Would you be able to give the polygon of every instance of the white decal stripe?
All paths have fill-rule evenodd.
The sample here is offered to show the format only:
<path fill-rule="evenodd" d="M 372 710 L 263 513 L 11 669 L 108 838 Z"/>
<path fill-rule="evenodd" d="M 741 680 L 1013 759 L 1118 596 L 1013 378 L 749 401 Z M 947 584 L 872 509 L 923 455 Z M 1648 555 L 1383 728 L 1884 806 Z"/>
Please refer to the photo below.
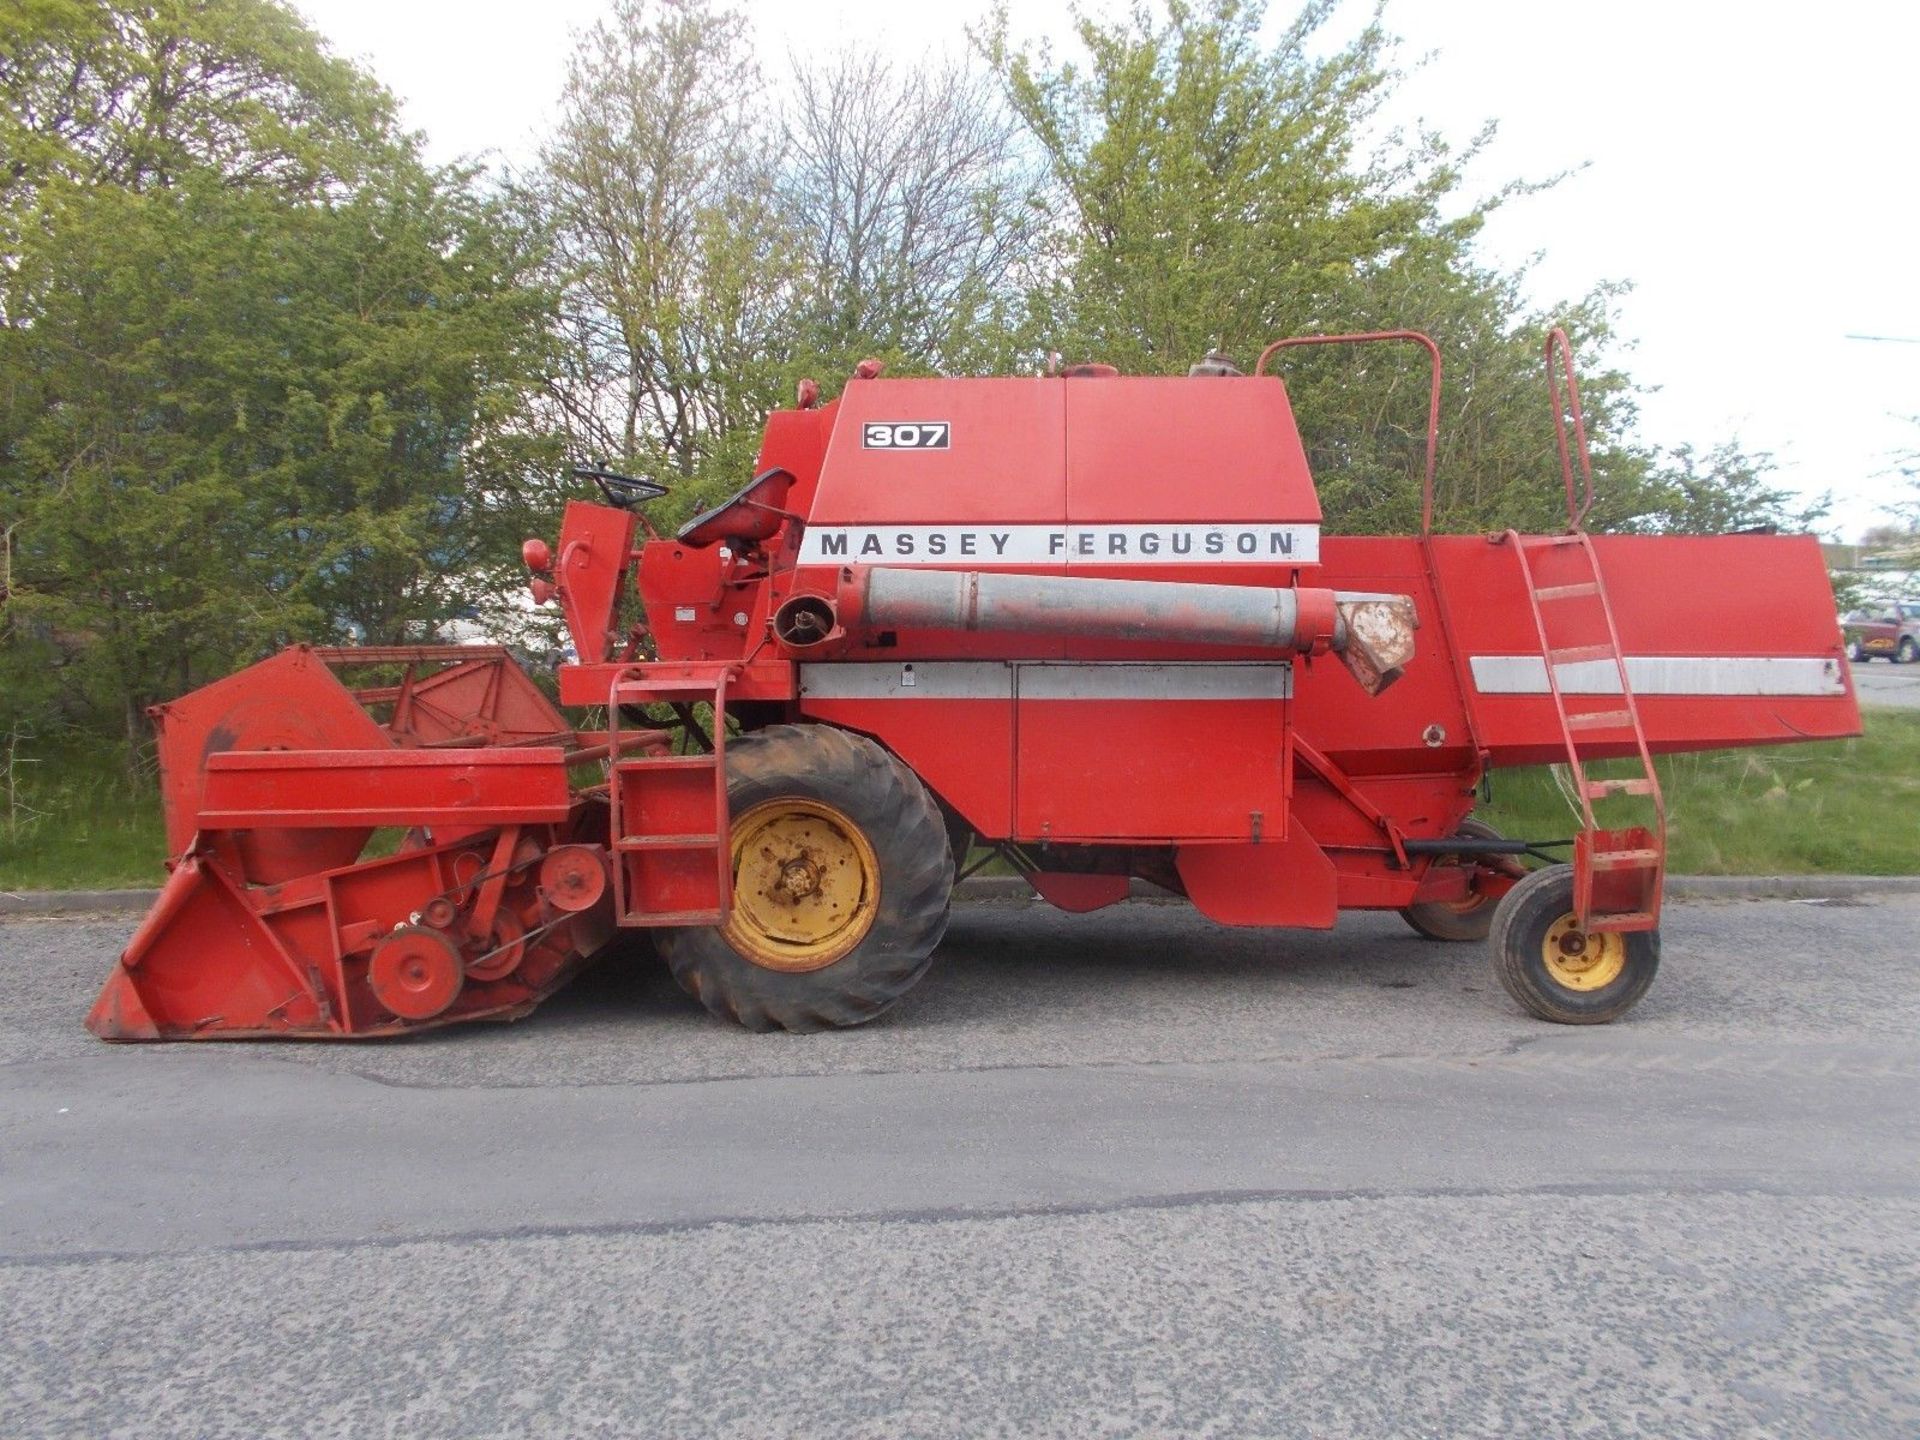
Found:
<path fill-rule="evenodd" d="M 1278 700 L 1291 696 L 1291 665 L 1284 663 L 1048 663 L 1018 665 L 1017 689 L 1020 699 L 1057 700 Z"/>
<path fill-rule="evenodd" d="M 1627 656 L 1628 677 L 1636 696 L 1840 696 L 1847 692 L 1839 660 L 1810 657 Z M 1545 660 L 1539 655 L 1472 656 L 1470 663 L 1476 689 L 1482 694 L 1545 694 L 1548 690 Z M 1619 678 L 1612 660 L 1564 663 L 1556 667 L 1556 677 L 1563 693 L 1586 695 L 1620 694 Z"/>
<path fill-rule="evenodd" d="M 1032 700 L 1159 700 L 1180 701 L 1285 699 L 1292 694 L 1292 666 L 1286 663 L 1118 662 L 1035 662 L 1031 663 L 922 661 L 817 663 L 801 665 L 800 690 L 804 698 L 821 700 L 920 699 L 946 700 L 967 699 L 1011 700 L 1015 695 Z"/>
<path fill-rule="evenodd" d="M 800 668 L 800 692 L 803 698 L 860 700 L 908 698 L 935 699 L 1012 699 L 1012 666 L 1002 662 L 919 662 L 836 662 L 803 664 Z"/>
<path fill-rule="evenodd" d="M 1280 522 L 1233 522 L 1198 524 L 1038 524 L 915 526 L 809 526 L 802 537 L 800 564 L 863 564 L 957 568 L 1022 565 L 1133 566 L 1180 564 L 1312 564 L 1319 560 L 1319 526 Z"/>

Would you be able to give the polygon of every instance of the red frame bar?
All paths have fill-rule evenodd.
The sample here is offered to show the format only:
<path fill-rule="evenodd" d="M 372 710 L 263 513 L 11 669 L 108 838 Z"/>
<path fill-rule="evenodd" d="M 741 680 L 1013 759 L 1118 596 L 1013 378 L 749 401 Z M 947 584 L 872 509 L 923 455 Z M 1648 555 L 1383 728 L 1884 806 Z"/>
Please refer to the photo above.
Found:
<path fill-rule="evenodd" d="M 1562 469 L 1570 531 L 1581 531 L 1594 503 L 1594 488 L 1588 441 L 1568 337 L 1563 329 L 1556 327 L 1550 331 L 1543 347 L 1558 453 Z M 1567 428 L 1569 402 L 1583 482 L 1580 498 L 1577 503 Z M 1564 396 L 1561 389 L 1562 378 L 1566 388 Z M 1558 353 L 1559 365 L 1554 364 Z"/>
<path fill-rule="evenodd" d="M 567 820 L 571 807 L 565 751 L 556 746 L 488 749 L 378 751 L 354 750 L 223 752 L 208 756 L 197 819 L 200 829 L 326 829 L 377 826 L 556 824 Z"/>

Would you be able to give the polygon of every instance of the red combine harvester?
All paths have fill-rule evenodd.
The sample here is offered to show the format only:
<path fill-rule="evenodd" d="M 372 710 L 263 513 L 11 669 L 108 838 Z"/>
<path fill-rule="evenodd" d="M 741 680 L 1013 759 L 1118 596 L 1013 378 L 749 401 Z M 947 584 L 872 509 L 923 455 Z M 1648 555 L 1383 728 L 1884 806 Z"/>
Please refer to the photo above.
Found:
<path fill-rule="evenodd" d="M 710 1009 L 756 1029 L 849 1026 L 879 1015 L 922 976 L 945 928 L 957 863 L 988 846 L 1059 908 L 1084 912 L 1121 900 L 1136 876 L 1179 894 L 1225 925 L 1331 928 L 1342 909 L 1394 910 L 1435 940 L 1489 939 L 1504 988 L 1533 1015 L 1570 1024 L 1612 1020 L 1641 998 L 1657 967 L 1665 824 L 1653 754 L 1854 735 L 1860 722 L 1821 553 L 1810 537 L 1588 535 L 1592 479 L 1564 336 L 1546 348 L 1569 523 L 1562 534 L 1431 534 L 1440 355 L 1423 335 L 1282 340 L 1245 376 L 1216 363 L 1187 378 L 1125 378 L 1096 365 L 1048 378 L 891 380 L 864 363 L 837 401 L 772 414 L 752 483 L 672 536 L 657 535 L 639 507 L 661 487 L 594 471 L 608 503 L 568 503 L 557 547 L 527 542 L 535 599 L 560 601 L 578 656 L 558 673 L 559 704 L 604 713 L 604 729 L 578 729 L 501 649 L 290 650 L 157 710 L 172 874 L 111 975 L 88 1023 L 108 1040 L 371 1036 L 525 1013 L 625 930 L 648 930 L 680 983 Z M 1433 361 L 1424 522 L 1417 537 L 1323 537 L 1318 500 L 1283 385 L 1265 369 L 1285 345 L 1411 340 Z M 1470 817 L 1477 788 L 1492 768 L 1560 762 L 1579 821 L 1568 863 L 1526 864 L 1560 841 L 1504 839 Z"/>

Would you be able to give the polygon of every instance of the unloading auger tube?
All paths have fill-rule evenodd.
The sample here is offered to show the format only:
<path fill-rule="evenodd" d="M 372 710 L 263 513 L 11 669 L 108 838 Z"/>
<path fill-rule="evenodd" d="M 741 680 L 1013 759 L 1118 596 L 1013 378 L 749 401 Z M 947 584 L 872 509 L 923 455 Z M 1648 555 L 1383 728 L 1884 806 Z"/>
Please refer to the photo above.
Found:
<path fill-rule="evenodd" d="M 857 566 L 843 571 L 837 596 L 802 594 L 789 597 L 774 614 L 775 636 L 798 655 L 829 654 L 854 633 L 907 630 L 1034 634 L 1337 654 L 1369 694 L 1378 694 L 1399 677 L 1412 657 L 1418 618 L 1409 596 L 1305 587 L 1265 587 Z"/>

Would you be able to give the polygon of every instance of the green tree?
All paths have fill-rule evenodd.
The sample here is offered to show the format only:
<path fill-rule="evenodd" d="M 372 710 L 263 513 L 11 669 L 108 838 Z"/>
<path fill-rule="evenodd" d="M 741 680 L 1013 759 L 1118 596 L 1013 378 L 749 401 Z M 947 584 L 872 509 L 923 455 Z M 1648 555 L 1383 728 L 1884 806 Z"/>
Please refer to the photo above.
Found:
<path fill-rule="evenodd" d="M 1547 320 L 1521 300 L 1523 279 L 1478 262 L 1473 245 L 1489 213 L 1532 188 L 1516 182 L 1473 204 L 1460 200 L 1461 168 L 1492 135 L 1491 127 L 1458 150 L 1434 132 L 1369 138 L 1396 81 L 1392 39 L 1377 15 L 1350 43 L 1315 53 L 1334 0 L 1309 2 L 1271 44 L 1262 39 L 1264 7 L 1249 0 L 1169 0 L 1113 22 L 1081 18 L 1074 59 L 1010 44 L 1004 11 L 975 40 L 1049 167 L 1053 183 L 1055 278 L 1032 296 L 1037 325 L 1068 355 L 1109 360 L 1125 370 L 1176 373 L 1215 347 L 1247 364 L 1269 339 L 1286 335 L 1418 328 L 1441 343 L 1450 377 L 1440 456 L 1437 523 L 1456 528 L 1565 522 L 1539 349 Z M 1402 531 L 1417 524 L 1427 413 L 1426 362 L 1416 351 L 1324 349 L 1287 352 L 1282 364 L 1330 522 L 1348 531 Z M 1595 524 L 1631 525 L 1650 515 L 1664 499 L 1645 452 L 1623 443 L 1634 414 L 1626 377 L 1602 372 L 1583 384 L 1600 485 Z M 1608 339 L 1611 290 L 1553 311 L 1588 355 Z"/>
<path fill-rule="evenodd" d="M 653 512 L 662 521 L 681 517 L 745 482 L 767 410 L 787 402 L 802 375 L 831 382 L 869 354 L 899 371 L 1003 371 L 1011 366 L 1035 230 L 1030 163 L 1018 150 L 1015 124 L 986 78 L 963 67 L 896 67 L 858 48 L 764 87 L 752 58 L 747 14 L 712 0 L 621 0 L 581 41 L 570 68 L 557 128 L 522 188 L 552 237 L 555 283 L 563 290 L 562 363 L 550 396 L 574 452 L 673 480 L 676 494 Z"/>
<path fill-rule="evenodd" d="M 1902 482 L 1893 500 L 1881 508 L 1890 517 L 1890 523 L 1873 527 L 1863 538 L 1883 550 L 1883 563 L 1920 570 L 1920 445 L 1893 454 L 1889 473 Z M 1920 416 L 1908 416 L 1908 422 L 1920 428 Z"/>
<path fill-rule="evenodd" d="M 525 189 L 551 237 L 554 281 L 563 293 L 562 363 L 551 394 L 576 455 L 601 458 L 644 472 L 709 482 L 680 488 L 679 511 L 742 475 L 758 442 L 758 419 L 781 398 L 770 357 L 791 347 L 796 232 L 777 204 L 775 172 L 743 15 L 696 0 L 616 0 L 611 13 L 584 36 L 570 66 L 559 123 Z"/>
<path fill-rule="evenodd" d="M 290 640 L 426 640 L 447 617 L 494 597 L 539 488 L 527 482 L 558 457 L 528 413 L 547 368 L 548 295 L 533 280 L 541 257 L 510 210 L 479 193 L 470 172 L 425 167 L 374 82 L 338 63 L 279 5 L 230 1 L 99 14 L 100 6 L 52 7 L 33 66 L 8 70 L 10 113 L 42 141 L 40 170 L 15 186 L 5 325 L 0 327 L 0 518 L 12 539 L 0 684 L 5 708 L 117 721 L 139 737 L 141 708 Z M 50 76 L 82 75 L 119 98 L 91 106 L 109 120 L 79 126 L 36 107 Z M 121 130 L 167 143 L 106 139 Z M 137 152 L 165 159 L 94 162 Z"/>
<path fill-rule="evenodd" d="M 1648 528 L 1685 533 L 1728 533 L 1744 530 L 1770 529 L 1793 533 L 1812 532 L 1831 510 L 1830 494 L 1809 500 L 1768 480 L 1776 467 L 1771 454 L 1745 452 L 1736 441 L 1730 440 L 1701 455 L 1685 444 L 1660 457 L 1652 472 L 1653 483 L 1664 492 L 1664 499 Z"/>
<path fill-rule="evenodd" d="M 1020 142 L 1018 123 L 986 74 L 953 62 L 902 69 L 871 52 L 852 49 L 793 74 L 781 127 L 780 205 L 797 226 L 803 258 L 797 359 L 828 375 L 846 374 L 863 356 L 880 356 L 897 372 L 1004 373 L 1017 364 L 1022 298 L 1032 281 L 1034 249 L 1042 230 L 1034 167 Z"/>

